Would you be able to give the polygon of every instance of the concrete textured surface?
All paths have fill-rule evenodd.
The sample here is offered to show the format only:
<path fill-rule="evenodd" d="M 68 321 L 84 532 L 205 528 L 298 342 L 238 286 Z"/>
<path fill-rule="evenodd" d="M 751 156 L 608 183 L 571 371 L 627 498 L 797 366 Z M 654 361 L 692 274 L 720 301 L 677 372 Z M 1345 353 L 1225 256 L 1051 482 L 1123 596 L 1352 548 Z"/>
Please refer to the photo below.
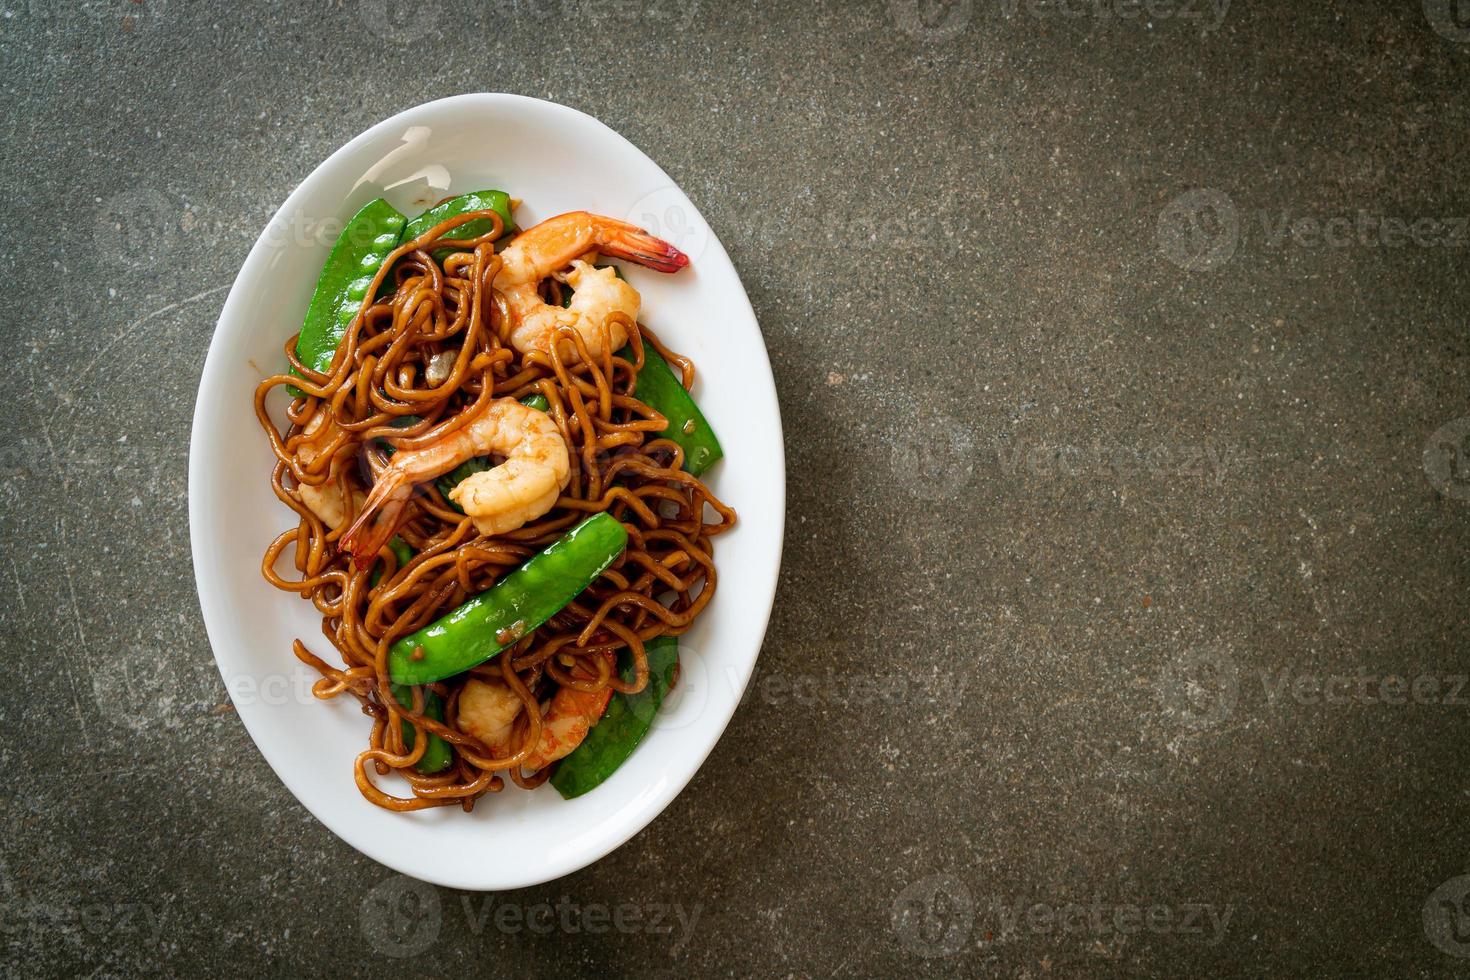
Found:
<path fill-rule="evenodd" d="M 697 0 L 515 2 L 6 0 L 0 25 L 4 112 L 4 377 L 12 412 L 0 441 L 0 765 L 0 918 L 8 973 L 29 974 L 738 975 L 1464 975 L 1470 971 L 1470 684 L 1470 295 L 1470 8 L 1453 0 L 1346 5 L 1175 0 L 908 0 L 752 6 Z M 790 512 L 779 595 L 753 689 L 705 768 L 649 829 L 594 867 L 544 886 L 490 897 L 416 885 L 361 856 L 321 827 L 276 780 L 227 703 L 196 604 L 186 528 L 186 446 L 197 378 L 225 290 L 271 211 L 323 157 L 375 121 L 427 99 L 481 89 L 538 95 L 596 114 L 670 171 L 704 212 L 744 277 L 770 349 L 786 422 Z"/>

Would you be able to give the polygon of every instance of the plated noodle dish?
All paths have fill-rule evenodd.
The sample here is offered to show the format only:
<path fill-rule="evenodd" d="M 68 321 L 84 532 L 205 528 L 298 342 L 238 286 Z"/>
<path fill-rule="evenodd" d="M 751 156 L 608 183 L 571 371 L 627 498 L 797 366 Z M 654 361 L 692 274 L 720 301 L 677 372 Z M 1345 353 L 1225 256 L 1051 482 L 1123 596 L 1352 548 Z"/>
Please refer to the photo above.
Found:
<path fill-rule="evenodd" d="M 586 212 L 565 213 L 520 230 L 514 219 L 518 203 L 499 190 L 450 197 L 411 220 L 379 198 L 347 221 L 326 262 L 298 333 L 285 344 L 286 367 L 255 388 L 254 408 L 274 455 L 272 490 L 296 517 L 267 547 L 261 566 L 266 581 L 315 605 L 323 638 L 295 640 L 293 655 L 321 675 L 311 687 L 317 699 L 355 698 L 366 716 L 366 746 L 352 763 L 356 785 L 370 802 L 396 812 L 457 804 L 468 812 L 483 795 L 549 783 L 566 798 L 582 795 L 607 780 L 638 747 L 679 674 L 679 641 L 716 594 L 715 538 L 735 526 L 736 515 L 701 479 L 723 451 L 691 395 L 695 367 L 639 322 L 641 296 L 614 261 L 676 275 L 690 260 L 674 246 L 628 223 Z M 278 388 L 290 396 L 283 413 L 266 402 Z"/>

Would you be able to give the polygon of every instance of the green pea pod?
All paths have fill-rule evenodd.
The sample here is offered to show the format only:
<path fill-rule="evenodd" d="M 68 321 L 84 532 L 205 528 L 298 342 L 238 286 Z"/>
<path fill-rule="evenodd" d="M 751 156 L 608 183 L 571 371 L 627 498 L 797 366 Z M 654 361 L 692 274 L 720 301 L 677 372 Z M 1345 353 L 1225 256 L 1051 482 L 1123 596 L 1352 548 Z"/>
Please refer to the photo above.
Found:
<path fill-rule="evenodd" d="M 399 537 L 395 535 L 389 542 L 389 546 L 397 559 L 399 569 L 410 561 L 413 555 L 412 549 Z M 375 587 L 381 580 L 383 572 L 382 567 L 375 567 L 370 576 L 369 583 L 371 587 Z"/>
<path fill-rule="evenodd" d="M 602 783 L 625 762 L 650 729 L 655 715 L 676 677 L 678 666 L 678 644 L 676 636 L 663 636 L 650 641 L 644 646 L 649 672 L 648 684 L 643 691 L 629 695 L 614 693 L 602 717 L 578 747 L 561 761 L 550 780 L 552 786 L 565 798 L 570 799 L 584 794 Z M 635 676 L 631 657 L 625 653 L 620 671 L 623 681 L 632 682 Z"/>
<path fill-rule="evenodd" d="M 462 514 L 463 510 L 457 503 L 449 499 L 449 493 L 461 482 L 476 473 L 487 471 L 493 467 L 490 457 L 478 457 L 466 461 L 448 473 L 438 478 L 435 482 L 436 487 L 444 498 L 450 508 Z"/>
<path fill-rule="evenodd" d="M 683 469 L 698 477 L 723 456 L 722 448 L 712 428 L 679 378 L 651 344 L 644 344 L 645 363 L 635 382 L 634 395 L 666 418 L 669 426 L 660 434 L 681 446 L 685 454 Z M 617 355 L 631 361 L 633 356 L 631 348 L 624 348 Z"/>
<path fill-rule="evenodd" d="M 370 202 L 350 219 L 335 243 L 321 274 L 296 344 L 297 359 L 315 371 L 325 372 L 330 366 L 338 346 L 361 306 L 380 267 L 400 241 L 407 219 L 383 199 L 379 198 Z M 292 387 L 292 395 L 300 395 L 300 391 Z"/>
<path fill-rule="evenodd" d="M 514 228 L 509 196 L 500 190 L 484 190 L 461 195 L 444 202 L 423 213 L 408 223 L 403 235 L 403 242 L 411 241 L 441 222 L 468 212 L 491 209 L 501 217 L 504 234 L 509 234 Z M 443 236 L 439 241 L 469 240 L 490 232 L 493 227 L 492 219 L 486 217 L 472 220 L 454 228 Z M 434 254 L 437 259 L 453 249 L 437 249 Z"/>
<path fill-rule="evenodd" d="M 420 773 L 429 774 L 441 771 L 452 763 L 452 748 L 448 742 L 436 735 L 429 734 L 429 745 L 415 767 Z M 438 694 L 425 689 L 424 716 L 442 723 L 444 719 L 444 702 Z M 399 704 L 409 707 L 413 704 L 412 690 L 409 686 L 394 684 L 392 688 L 393 696 Z M 411 752 L 415 744 L 416 734 L 413 725 L 405 721 L 400 724 L 405 747 Z"/>
<path fill-rule="evenodd" d="M 415 767 L 422 774 L 431 774 L 442 770 L 452 763 L 452 749 L 448 742 L 438 736 L 430 734 L 429 745 Z M 432 691 L 424 689 L 424 714 L 435 721 L 444 722 L 444 703 L 441 697 Z M 401 537 L 395 535 L 389 543 L 400 568 L 408 563 L 413 557 L 413 551 Z M 409 706 L 413 704 L 412 688 L 408 686 L 394 684 L 392 688 L 393 695 L 400 705 Z M 402 722 L 401 727 L 404 744 L 411 752 L 416 740 L 415 729 L 410 723 Z M 382 567 L 376 567 L 372 574 L 369 585 L 376 586 L 382 577 Z"/>
<path fill-rule="evenodd" d="M 627 528 L 603 511 L 589 517 L 517 569 L 504 576 L 488 590 L 471 599 L 437 621 L 395 642 L 388 652 L 389 677 L 397 684 L 424 684 L 458 674 L 493 657 L 547 621 L 590 585 L 626 548 Z"/>
<path fill-rule="evenodd" d="M 685 451 L 684 470 L 698 477 L 723 456 L 723 450 L 711 427 L 679 378 L 651 345 L 644 344 L 645 364 L 636 381 L 634 395 L 664 416 L 670 423 L 661 435 L 679 444 Z M 573 293 L 572 287 L 562 284 L 562 306 L 569 306 Z M 617 352 L 617 356 L 632 361 L 633 354 L 631 346 L 626 346 Z M 612 267 L 619 280 L 625 278 L 616 266 L 599 265 L 598 269 Z"/>
<path fill-rule="evenodd" d="M 464 513 L 463 509 L 449 498 L 450 491 L 462 481 L 475 473 L 484 471 L 493 467 L 490 457 L 478 457 L 461 464 L 453 470 L 437 479 L 435 485 L 450 507 L 460 513 Z M 521 399 L 522 405 L 544 412 L 549 411 L 549 402 L 542 394 L 534 394 Z"/>

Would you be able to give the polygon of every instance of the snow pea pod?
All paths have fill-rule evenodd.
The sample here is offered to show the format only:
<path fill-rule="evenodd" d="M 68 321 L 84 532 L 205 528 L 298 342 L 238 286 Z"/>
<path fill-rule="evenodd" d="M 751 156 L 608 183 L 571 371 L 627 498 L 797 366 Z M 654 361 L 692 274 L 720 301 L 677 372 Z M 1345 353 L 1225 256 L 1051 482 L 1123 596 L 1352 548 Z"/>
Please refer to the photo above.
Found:
<path fill-rule="evenodd" d="M 644 343 L 645 362 L 635 381 L 634 396 L 668 419 L 668 427 L 660 434 L 681 446 L 685 454 L 683 468 L 692 475 L 699 476 L 723 456 L 723 450 L 712 428 L 689 393 L 664 359 L 651 344 Z M 631 348 L 625 348 L 617 355 L 631 361 L 634 357 Z"/>
<path fill-rule="evenodd" d="M 429 745 L 415 767 L 419 772 L 427 775 L 443 770 L 452 762 L 452 749 L 448 742 L 436 735 L 429 734 Z M 438 694 L 426 688 L 423 692 L 424 701 L 423 715 L 442 723 L 444 719 L 444 701 Z M 400 569 L 412 559 L 414 552 L 402 538 L 395 535 L 389 543 Z M 391 689 L 395 700 L 404 707 L 411 707 L 413 703 L 412 687 L 406 685 L 392 684 Z M 415 744 L 416 734 L 413 725 L 405 721 L 400 723 L 405 748 L 411 752 Z M 370 586 L 376 586 L 381 579 L 383 570 L 381 566 L 375 568 L 370 579 Z"/>
<path fill-rule="evenodd" d="M 389 542 L 389 547 L 393 552 L 397 561 L 397 567 L 401 568 L 412 559 L 413 551 L 401 537 L 395 535 Z M 375 587 L 381 579 L 383 572 L 383 568 L 379 566 L 374 568 L 369 580 L 370 587 Z"/>
<path fill-rule="evenodd" d="M 452 762 L 452 749 L 448 742 L 436 735 L 428 733 L 429 743 L 423 755 L 415 766 L 420 773 L 431 774 L 445 769 Z M 440 723 L 444 722 L 444 703 L 441 697 L 432 691 L 425 690 L 423 715 Z M 392 684 L 393 696 L 398 703 L 410 709 L 413 704 L 412 688 L 408 686 Z M 403 720 L 401 728 L 405 748 L 411 752 L 416 742 L 416 733 L 412 724 Z"/>
<path fill-rule="evenodd" d="M 655 715 L 676 677 L 678 669 L 678 642 L 675 636 L 662 636 L 645 643 L 649 674 L 647 687 L 635 694 L 614 693 L 603 715 L 579 746 L 561 761 L 550 780 L 553 787 L 566 799 L 582 795 L 604 782 L 632 753 L 651 727 Z M 625 653 L 620 669 L 623 681 L 633 682 L 635 675 L 631 656 Z"/>
<path fill-rule="evenodd" d="M 612 515 L 602 511 L 589 517 L 520 567 L 437 621 L 395 642 L 388 652 L 389 677 L 397 684 L 424 684 L 458 674 L 493 657 L 548 620 L 591 584 L 625 549 L 628 536 L 626 528 Z"/>
<path fill-rule="evenodd" d="M 349 220 L 334 245 L 320 276 L 297 341 L 296 353 L 299 360 L 314 371 L 327 372 L 347 329 L 356 316 L 379 269 L 400 241 L 407 219 L 383 199 L 379 198 L 368 203 Z"/>
<path fill-rule="evenodd" d="M 723 457 L 723 450 L 713 430 L 680 379 L 652 345 L 644 343 L 645 363 L 635 382 L 634 396 L 666 417 L 669 424 L 661 435 L 680 445 L 685 453 L 684 469 L 697 477 Z M 562 284 L 562 306 L 569 306 L 574 292 L 569 285 Z M 635 359 L 632 346 L 625 346 L 615 355 L 630 362 Z M 616 266 L 611 266 L 619 279 L 625 278 Z M 605 264 L 596 268 L 608 268 Z"/>
<path fill-rule="evenodd" d="M 514 227 L 508 194 L 498 190 L 484 190 L 460 195 L 431 208 L 409 222 L 403 233 L 402 242 L 411 241 L 441 222 L 470 211 L 493 210 L 502 220 L 503 236 L 510 233 Z M 484 217 L 469 221 L 452 229 L 441 237 L 439 241 L 469 240 L 490 232 L 493 227 L 492 218 Z M 433 252 L 437 259 L 452 249 L 440 249 Z"/>

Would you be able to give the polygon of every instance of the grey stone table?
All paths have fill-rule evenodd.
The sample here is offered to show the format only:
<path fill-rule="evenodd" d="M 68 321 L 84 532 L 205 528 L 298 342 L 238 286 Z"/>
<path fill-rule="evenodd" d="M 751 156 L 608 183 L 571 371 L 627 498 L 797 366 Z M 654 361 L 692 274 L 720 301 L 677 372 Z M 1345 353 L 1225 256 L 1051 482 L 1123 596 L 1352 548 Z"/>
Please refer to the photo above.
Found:
<path fill-rule="evenodd" d="M 4 425 L 0 518 L 1 925 L 12 973 L 710 974 L 1198 975 L 1356 971 L 1448 975 L 1470 971 L 1467 589 L 1470 585 L 1470 139 L 1470 11 L 1447 0 L 1333 6 L 1193 0 L 903 0 L 751 8 L 703 0 L 517 2 L 6 0 L 0 27 L 4 106 Z M 490 896 L 416 887 L 339 842 L 296 803 L 260 757 L 228 703 L 201 626 L 186 535 L 186 445 L 197 377 L 226 288 L 269 213 L 328 152 L 384 116 L 434 97 L 480 89 L 530 93 L 598 115 L 660 161 L 703 210 L 742 272 L 771 352 L 786 422 L 790 510 L 779 594 L 753 690 L 700 775 L 646 831 L 597 865 L 546 886 Z"/>

